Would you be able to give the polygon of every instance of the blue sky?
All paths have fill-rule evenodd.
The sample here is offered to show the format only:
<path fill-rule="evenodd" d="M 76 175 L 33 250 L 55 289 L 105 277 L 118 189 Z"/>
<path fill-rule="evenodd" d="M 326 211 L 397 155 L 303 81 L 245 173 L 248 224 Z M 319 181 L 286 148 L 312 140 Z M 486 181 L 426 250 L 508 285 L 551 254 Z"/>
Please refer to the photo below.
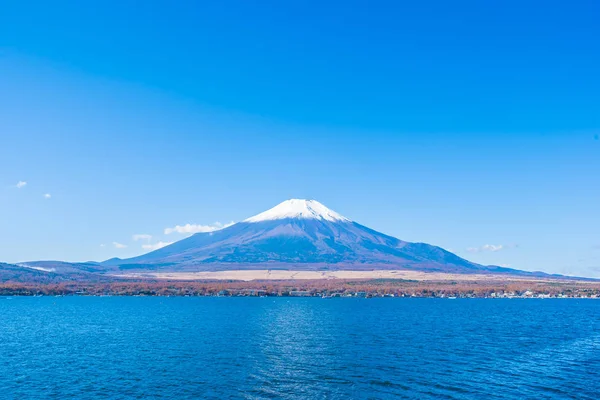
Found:
<path fill-rule="evenodd" d="M 92 7 L 75 1 L 35 2 L 3 4 L 0 20 L 0 260 L 11 262 L 45 259 L 94 260 L 137 255 L 151 247 L 185 237 L 185 233 L 165 233 L 165 229 L 188 224 L 206 226 L 245 219 L 289 198 L 312 198 L 365 225 L 402 239 L 437 244 L 473 261 L 525 269 L 600 277 L 600 78 L 599 3 L 594 1 L 418 2 L 215 2 L 100 2 Z"/>

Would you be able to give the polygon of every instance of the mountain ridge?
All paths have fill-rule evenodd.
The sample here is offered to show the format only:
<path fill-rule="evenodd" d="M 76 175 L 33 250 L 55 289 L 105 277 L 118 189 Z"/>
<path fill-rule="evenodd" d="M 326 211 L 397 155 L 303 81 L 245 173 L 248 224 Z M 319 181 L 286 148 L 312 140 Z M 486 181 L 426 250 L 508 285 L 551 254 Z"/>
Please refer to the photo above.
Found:
<path fill-rule="evenodd" d="M 484 266 L 464 259 L 442 248 L 424 243 L 407 242 L 364 226 L 328 208 L 315 200 L 290 199 L 285 201 L 266 211 L 223 229 L 207 233 L 198 233 L 170 245 L 139 256 L 121 260 L 110 259 L 100 264 L 105 266 L 116 267 L 122 270 L 199 271 L 212 271 L 236 269 L 283 268 L 302 270 L 338 270 L 401 269 L 436 272 L 473 273 L 502 273 L 527 274 L 527 272 L 494 266 Z"/>
<path fill-rule="evenodd" d="M 408 242 L 366 227 L 328 208 L 315 200 L 290 199 L 270 209 L 235 224 L 212 232 L 198 233 L 159 249 L 138 256 L 125 259 L 114 258 L 101 262 L 70 263 L 59 261 L 33 261 L 0 268 L 0 281 L 25 274 L 33 277 L 41 274 L 60 279 L 71 277 L 78 279 L 95 279 L 99 276 L 116 277 L 129 274 L 224 271 L 239 270 L 339 271 L 398 270 L 461 274 L 500 274 L 536 277 L 563 277 L 539 272 L 530 272 L 491 265 L 487 266 L 474 263 L 440 247 L 425 243 Z"/>

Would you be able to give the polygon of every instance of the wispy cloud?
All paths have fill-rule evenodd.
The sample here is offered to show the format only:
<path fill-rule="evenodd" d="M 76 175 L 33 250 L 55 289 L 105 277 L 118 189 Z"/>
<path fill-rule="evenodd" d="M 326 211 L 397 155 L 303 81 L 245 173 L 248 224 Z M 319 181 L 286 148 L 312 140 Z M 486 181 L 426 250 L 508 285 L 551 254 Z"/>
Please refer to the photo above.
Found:
<path fill-rule="evenodd" d="M 120 242 L 114 242 L 112 243 L 114 247 L 118 249 L 122 249 L 127 247 L 127 245 L 119 243 Z"/>
<path fill-rule="evenodd" d="M 154 244 L 146 244 L 142 245 L 142 248 L 146 250 L 150 250 L 151 251 L 156 250 L 174 243 L 175 242 L 166 242 L 160 241 Z"/>
<path fill-rule="evenodd" d="M 146 234 L 134 234 L 132 237 L 134 241 L 138 241 L 142 240 L 149 241 L 152 239 L 152 235 Z"/>
<path fill-rule="evenodd" d="M 49 193 L 47 193 L 42 196 L 46 199 L 50 199 L 51 198 L 51 194 Z"/>
<path fill-rule="evenodd" d="M 20 189 L 26 186 L 27 184 L 27 182 L 25 181 L 19 181 L 16 185 L 15 184 L 16 188 Z"/>
<path fill-rule="evenodd" d="M 215 224 L 209 225 L 188 224 L 184 225 L 177 225 L 171 228 L 165 228 L 164 233 L 168 235 L 174 233 L 187 234 L 200 233 L 211 232 L 226 228 L 234 224 L 233 220 L 232 222 L 225 224 L 218 222 L 213 223 Z"/>
<path fill-rule="evenodd" d="M 100 244 L 100 247 L 105 247 L 105 244 Z"/>
<path fill-rule="evenodd" d="M 466 249 L 467 251 L 472 253 L 489 252 L 496 252 L 504 250 L 510 248 L 515 248 L 519 246 L 516 244 L 503 245 L 503 244 L 496 245 L 490 244 L 485 244 L 485 245 L 478 247 L 470 247 Z"/>

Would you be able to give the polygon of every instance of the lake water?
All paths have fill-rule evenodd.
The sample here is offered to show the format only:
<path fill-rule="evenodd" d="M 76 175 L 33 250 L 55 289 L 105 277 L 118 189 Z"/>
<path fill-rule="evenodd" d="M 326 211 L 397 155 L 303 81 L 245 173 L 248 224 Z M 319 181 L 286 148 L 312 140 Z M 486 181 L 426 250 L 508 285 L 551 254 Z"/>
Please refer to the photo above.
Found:
<path fill-rule="evenodd" d="M 385 399 L 389 398 L 496 399 L 549 399 L 560 398 L 599 399 L 600 395 L 600 300 L 442 299 L 195 298 L 48 297 L 0 299 L 0 399 L 51 398 L 60 399 L 139 398 L 186 399 L 198 398 L 287 399 Z"/>

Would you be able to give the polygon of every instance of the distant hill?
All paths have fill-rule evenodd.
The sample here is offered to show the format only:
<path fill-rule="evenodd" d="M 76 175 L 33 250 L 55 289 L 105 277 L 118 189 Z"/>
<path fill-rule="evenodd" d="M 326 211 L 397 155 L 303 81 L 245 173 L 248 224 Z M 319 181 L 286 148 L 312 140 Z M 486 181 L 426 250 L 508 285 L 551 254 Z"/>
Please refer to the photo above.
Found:
<path fill-rule="evenodd" d="M 29 268 L 25 268 L 12 264 L 0 263 L 0 283 L 7 282 L 30 282 L 43 283 L 51 281 L 53 277 L 46 272 L 41 271 Z"/>
<path fill-rule="evenodd" d="M 105 281 L 110 279 L 102 274 L 108 270 L 96 263 L 69 263 L 58 261 L 40 261 L 26 263 L 12 264 L 0 263 L 0 283 L 12 282 L 27 283 L 58 283 L 66 281 L 77 281 L 81 280 L 90 281 Z"/>

